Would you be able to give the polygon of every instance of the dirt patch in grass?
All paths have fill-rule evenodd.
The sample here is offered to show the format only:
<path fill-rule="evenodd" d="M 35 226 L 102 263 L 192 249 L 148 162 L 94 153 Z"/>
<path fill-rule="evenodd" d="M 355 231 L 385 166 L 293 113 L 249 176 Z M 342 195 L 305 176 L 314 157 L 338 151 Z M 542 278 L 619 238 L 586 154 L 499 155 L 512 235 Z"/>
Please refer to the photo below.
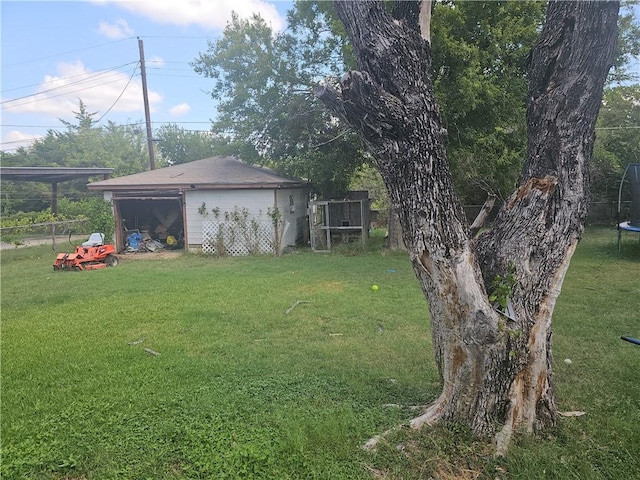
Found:
<path fill-rule="evenodd" d="M 131 261 L 144 260 L 164 260 L 177 258 L 184 254 L 184 250 L 161 250 L 154 252 L 144 252 L 126 253 L 118 254 L 118 258 L 122 261 L 126 261 L 133 260 Z"/>

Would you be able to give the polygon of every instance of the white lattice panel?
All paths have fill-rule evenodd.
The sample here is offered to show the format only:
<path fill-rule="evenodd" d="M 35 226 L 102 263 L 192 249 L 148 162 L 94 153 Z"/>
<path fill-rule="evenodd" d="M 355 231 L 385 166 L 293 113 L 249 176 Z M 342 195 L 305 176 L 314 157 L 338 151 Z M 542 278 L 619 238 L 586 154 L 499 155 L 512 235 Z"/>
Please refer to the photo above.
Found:
<path fill-rule="evenodd" d="M 202 251 L 207 254 L 241 256 L 262 253 L 274 253 L 274 225 L 270 222 L 263 222 L 253 221 L 242 223 L 231 221 L 212 221 L 208 220 L 203 222 L 203 230 Z"/>

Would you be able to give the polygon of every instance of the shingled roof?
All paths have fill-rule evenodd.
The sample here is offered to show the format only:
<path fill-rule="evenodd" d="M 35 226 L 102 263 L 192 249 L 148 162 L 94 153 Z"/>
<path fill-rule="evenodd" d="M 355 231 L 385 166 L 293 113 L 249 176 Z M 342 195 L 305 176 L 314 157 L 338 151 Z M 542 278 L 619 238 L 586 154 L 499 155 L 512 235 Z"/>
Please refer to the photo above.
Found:
<path fill-rule="evenodd" d="M 286 178 L 270 169 L 249 164 L 232 157 L 212 157 L 191 162 L 143 172 L 131 175 L 90 183 L 87 189 L 103 191 L 129 190 L 200 189 L 248 189 L 271 188 L 290 188 L 302 186 L 306 186 L 307 182 L 301 179 Z"/>

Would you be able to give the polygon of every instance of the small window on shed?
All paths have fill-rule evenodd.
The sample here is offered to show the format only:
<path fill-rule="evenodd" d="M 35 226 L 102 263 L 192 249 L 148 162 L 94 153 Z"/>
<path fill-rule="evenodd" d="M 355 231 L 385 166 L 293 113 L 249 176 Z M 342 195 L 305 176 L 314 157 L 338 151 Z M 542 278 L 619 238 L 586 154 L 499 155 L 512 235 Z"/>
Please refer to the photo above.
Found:
<path fill-rule="evenodd" d="M 290 212 L 291 214 L 295 213 L 295 204 L 294 195 L 290 194 L 292 195 L 289 195 L 289 200 Z"/>

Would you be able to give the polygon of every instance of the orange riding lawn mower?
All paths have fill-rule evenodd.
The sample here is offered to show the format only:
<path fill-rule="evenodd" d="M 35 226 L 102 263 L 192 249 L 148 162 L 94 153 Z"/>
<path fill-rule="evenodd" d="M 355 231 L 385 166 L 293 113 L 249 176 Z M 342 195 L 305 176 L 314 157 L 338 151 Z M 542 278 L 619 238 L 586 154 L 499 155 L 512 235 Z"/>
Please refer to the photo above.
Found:
<path fill-rule="evenodd" d="M 104 234 L 98 233 L 93 233 L 86 242 L 76 248 L 75 253 L 59 253 L 53 265 L 53 271 L 70 270 L 94 270 L 109 267 L 114 267 L 118 265 L 119 259 L 115 254 L 116 250 L 114 244 L 104 244 Z"/>

